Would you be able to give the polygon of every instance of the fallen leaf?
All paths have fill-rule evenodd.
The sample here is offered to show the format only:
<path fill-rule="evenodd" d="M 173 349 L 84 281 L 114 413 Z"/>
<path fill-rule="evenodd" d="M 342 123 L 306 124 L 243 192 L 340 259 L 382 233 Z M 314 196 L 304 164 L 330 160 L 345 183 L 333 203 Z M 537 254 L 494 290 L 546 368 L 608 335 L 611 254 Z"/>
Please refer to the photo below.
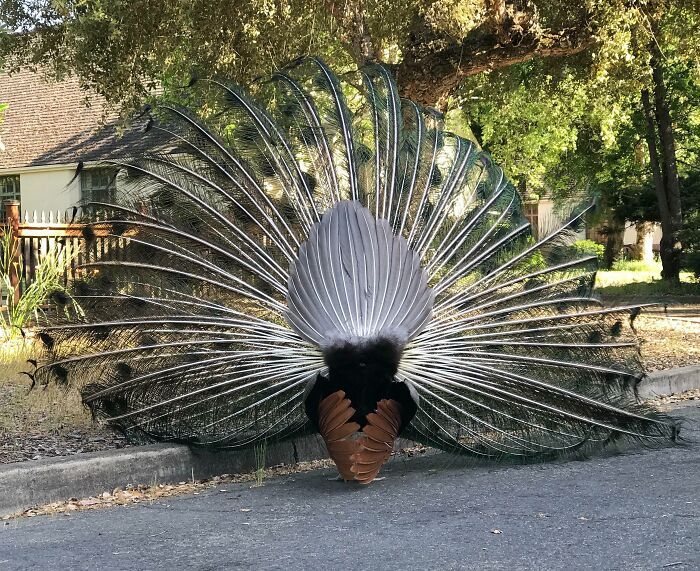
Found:
<path fill-rule="evenodd" d="M 97 499 L 93 498 L 89 498 L 81 500 L 80 500 L 77 505 L 84 506 L 89 506 L 98 504 L 101 502 Z"/>

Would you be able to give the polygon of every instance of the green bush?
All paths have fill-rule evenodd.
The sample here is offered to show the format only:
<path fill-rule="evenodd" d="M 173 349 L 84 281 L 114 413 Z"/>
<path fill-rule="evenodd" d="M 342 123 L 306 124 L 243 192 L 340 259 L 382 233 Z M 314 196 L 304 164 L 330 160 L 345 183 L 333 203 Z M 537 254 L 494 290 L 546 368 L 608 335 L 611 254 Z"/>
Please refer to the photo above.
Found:
<path fill-rule="evenodd" d="M 43 314 L 43 308 L 50 294 L 57 291 L 65 291 L 62 279 L 65 268 L 71 262 L 71 253 L 69 249 L 56 244 L 52 245 L 36 265 L 34 279 L 28 284 L 24 283 L 12 284 L 11 274 L 18 274 L 22 265 L 19 242 L 15 234 L 6 227 L 0 229 L 0 287 L 7 300 L 6 305 L 0 309 L 0 342 L 7 342 L 21 334 L 23 328 L 32 322 L 36 323 Z M 77 304 L 73 303 L 77 309 Z"/>
<path fill-rule="evenodd" d="M 578 240 L 571 245 L 570 247 L 573 253 L 577 256 L 584 256 L 595 255 L 600 263 L 603 261 L 605 246 L 597 243 L 591 240 Z"/>
<path fill-rule="evenodd" d="M 661 274 L 661 265 L 660 261 L 656 260 L 654 262 L 650 263 L 643 260 L 631 260 L 623 258 L 614 262 L 611 269 L 614 271 L 637 272 L 652 272 Z"/>

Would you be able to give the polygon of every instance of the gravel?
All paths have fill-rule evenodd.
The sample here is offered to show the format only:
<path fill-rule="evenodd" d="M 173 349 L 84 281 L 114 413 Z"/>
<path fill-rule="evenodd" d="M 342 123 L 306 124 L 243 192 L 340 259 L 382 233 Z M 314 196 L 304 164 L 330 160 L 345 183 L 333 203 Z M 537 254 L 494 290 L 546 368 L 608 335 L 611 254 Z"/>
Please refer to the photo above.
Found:
<path fill-rule="evenodd" d="M 676 308 L 670 308 L 666 312 L 662 308 L 644 311 L 635 321 L 635 326 L 641 342 L 641 353 L 643 362 L 647 372 L 699 364 L 700 360 L 700 306 L 691 306 L 686 311 L 682 312 Z"/>

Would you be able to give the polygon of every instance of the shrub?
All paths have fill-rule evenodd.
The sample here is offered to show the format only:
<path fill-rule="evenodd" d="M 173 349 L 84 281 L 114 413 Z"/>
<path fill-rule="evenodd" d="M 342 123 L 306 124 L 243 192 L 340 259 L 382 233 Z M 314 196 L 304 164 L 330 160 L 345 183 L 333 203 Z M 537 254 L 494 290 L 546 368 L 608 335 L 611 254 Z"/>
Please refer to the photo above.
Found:
<path fill-rule="evenodd" d="M 595 242 L 591 240 L 579 240 L 570 245 L 570 247 L 573 253 L 577 256 L 584 256 L 595 255 L 600 263 L 603 261 L 605 249 L 604 245 Z"/>
<path fill-rule="evenodd" d="M 700 278 L 700 251 L 684 251 L 683 255 L 682 264 L 682 269 L 686 271 L 691 272 L 695 275 L 696 278 Z"/>
<path fill-rule="evenodd" d="M 6 304 L 0 311 L 0 326 L 3 336 L 3 341 L 9 341 L 22 334 L 22 329 L 32 321 L 37 322 L 43 313 L 43 308 L 48 298 L 52 293 L 65 290 L 62 279 L 65 267 L 71 261 L 71 252 L 57 243 L 47 250 L 36 266 L 34 278 L 30 283 L 21 282 L 13 285 L 10 277 L 14 270 L 18 272 L 22 264 L 21 255 L 18 255 L 19 241 L 14 233 L 4 227 L 0 241 L 0 284 L 6 297 Z M 17 290 L 21 291 L 21 295 L 17 295 Z M 12 268 L 17 264 L 19 268 Z"/>

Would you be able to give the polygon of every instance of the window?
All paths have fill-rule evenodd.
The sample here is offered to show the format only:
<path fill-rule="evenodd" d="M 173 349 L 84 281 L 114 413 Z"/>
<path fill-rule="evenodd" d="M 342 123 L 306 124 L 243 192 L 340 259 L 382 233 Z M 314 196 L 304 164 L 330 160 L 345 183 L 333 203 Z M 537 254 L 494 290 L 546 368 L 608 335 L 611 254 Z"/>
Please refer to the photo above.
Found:
<path fill-rule="evenodd" d="M 19 201 L 21 199 L 20 188 L 20 175 L 10 175 L 8 176 L 0 176 L 0 218 L 3 223 L 5 220 L 5 210 L 4 205 L 6 201 L 13 200 Z"/>
<path fill-rule="evenodd" d="M 3 203 L 8 200 L 20 200 L 20 175 L 10 175 L 8 176 L 0 176 L 0 199 Z"/>
<path fill-rule="evenodd" d="M 83 170 L 81 174 L 81 196 L 83 200 L 90 201 L 108 203 L 114 203 L 116 198 L 115 170 L 110 168 L 94 168 Z"/>
<path fill-rule="evenodd" d="M 523 214 L 531 226 L 531 231 L 533 236 L 538 237 L 538 202 L 532 202 L 523 204 Z"/>

